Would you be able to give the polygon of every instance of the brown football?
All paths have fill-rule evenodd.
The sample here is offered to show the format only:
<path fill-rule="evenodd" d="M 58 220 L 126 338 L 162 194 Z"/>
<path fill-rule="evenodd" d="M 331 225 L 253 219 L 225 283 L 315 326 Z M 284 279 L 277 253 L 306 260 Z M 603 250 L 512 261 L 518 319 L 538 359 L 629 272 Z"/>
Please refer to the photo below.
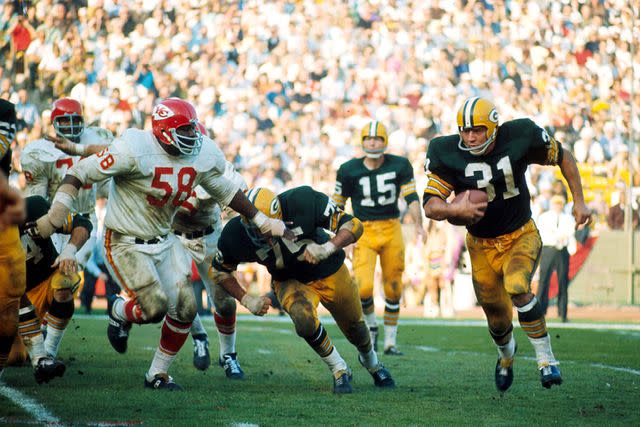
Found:
<path fill-rule="evenodd" d="M 452 201 L 452 203 L 459 200 L 463 198 L 466 191 L 469 191 L 469 200 L 474 203 L 488 202 L 488 196 L 486 192 L 481 190 L 475 189 L 470 189 L 456 194 L 456 195 Z M 454 225 L 470 225 L 465 222 L 461 219 L 453 218 L 449 218 L 447 221 Z"/>

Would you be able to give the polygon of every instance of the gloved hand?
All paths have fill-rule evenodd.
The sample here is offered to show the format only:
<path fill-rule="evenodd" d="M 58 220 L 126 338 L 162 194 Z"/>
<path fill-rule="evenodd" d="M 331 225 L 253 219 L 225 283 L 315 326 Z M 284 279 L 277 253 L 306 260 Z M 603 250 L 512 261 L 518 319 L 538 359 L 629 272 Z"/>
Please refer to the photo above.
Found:
<path fill-rule="evenodd" d="M 320 245 L 316 243 L 312 243 L 307 245 L 305 249 L 304 256 L 306 261 L 312 264 L 317 264 L 323 260 L 327 259 L 331 255 L 336 252 L 337 248 L 332 242 L 329 241 L 325 243 Z"/>
<path fill-rule="evenodd" d="M 242 298 L 240 302 L 243 306 L 247 308 L 251 313 L 258 316 L 262 316 L 267 313 L 269 308 L 271 304 L 271 300 L 266 296 L 254 296 L 247 293 Z"/>

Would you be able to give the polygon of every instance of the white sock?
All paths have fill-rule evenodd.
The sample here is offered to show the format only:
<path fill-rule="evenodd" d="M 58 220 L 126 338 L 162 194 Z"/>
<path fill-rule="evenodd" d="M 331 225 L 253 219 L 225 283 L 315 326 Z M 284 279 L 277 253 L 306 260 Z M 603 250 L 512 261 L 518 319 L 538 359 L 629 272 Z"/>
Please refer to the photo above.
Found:
<path fill-rule="evenodd" d="M 366 324 L 369 328 L 378 326 L 377 325 L 377 321 L 376 318 L 375 311 L 373 312 L 368 314 L 364 314 L 364 319 Z"/>
<path fill-rule="evenodd" d="M 510 338 L 509 342 L 503 345 L 497 345 L 498 352 L 501 359 L 509 359 L 513 358 L 515 351 L 515 340 L 513 336 L 513 334 L 511 334 L 511 338 Z"/>
<path fill-rule="evenodd" d="M 397 332 L 398 326 L 396 325 L 384 325 L 384 331 L 385 335 L 384 340 L 384 349 L 386 349 L 392 346 L 396 346 Z"/>
<path fill-rule="evenodd" d="M 219 340 L 220 358 L 222 359 L 223 355 L 236 352 L 235 344 L 236 342 L 236 334 L 235 330 L 232 334 L 228 334 L 218 333 Z"/>
<path fill-rule="evenodd" d="M 122 321 L 127 321 L 127 319 L 124 310 L 124 304 L 126 300 L 119 298 L 117 298 L 112 308 L 112 312 L 113 316 Z"/>
<path fill-rule="evenodd" d="M 539 368 L 548 365 L 558 365 L 559 363 L 555 358 L 552 351 L 549 334 L 544 337 L 540 338 L 534 338 L 528 337 L 535 350 L 537 363 Z"/>
<path fill-rule="evenodd" d="M 368 353 L 362 353 L 364 352 L 359 353 L 360 355 L 360 360 L 363 365 L 366 369 L 371 370 L 378 368 L 379 364 L 379 360 L 378 360 L 376 352 L 374 352 L 372 348 Z"/>
<path fill-rule="evenodd" d="M 192 323 L 192 325 L 190 331 L 192 337 L 198 335 L 207 335 L 207 333 L 201 320 L 199 315 L 197 313 Z"/>
<path fill-rule="evenodd" d="M 61 341 L 66 329 L 59 329 L 55 328 L 50 324 L 48 324 L 46 337 L 44 341 L 44 347 L 47 354 L 56 357 L 58 353 Z"/>
<path fill-rule="evenodd" d="M 340 371 L 345 371 L 349 369 L 345 361 L 340 355 L 335 346 L 332 351 L 328 356 L 322 357 L 321 358 L 327 365 L 334 375 Z"/>
<path fill-rule="evenodd" d="M 24 343 L 26 347 L 31 360 L 32 365 L 35 367 L 40 359 L 47 356 L 45 349 L 44 342 L 44 338 L 43 334 L 39 333 L 30 337 L 22 337 Z"/>
<path fill-rule="evenodd" d="M 176 355 L 169 355 L 163 352 L 158 348 L 157 348 L 151 365 L 146 375 L 147 381 L 152 381 L 156 374 L 162 373 L 166 374 Z"/>

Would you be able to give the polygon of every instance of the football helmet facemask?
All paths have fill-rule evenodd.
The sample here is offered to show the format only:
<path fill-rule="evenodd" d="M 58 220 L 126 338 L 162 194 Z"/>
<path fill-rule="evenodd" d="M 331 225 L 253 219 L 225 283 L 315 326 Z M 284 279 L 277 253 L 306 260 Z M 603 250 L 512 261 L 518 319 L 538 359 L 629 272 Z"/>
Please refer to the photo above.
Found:
<path fill-rule="evenodd" d="M 482 126 L 486 127 L 486 141 L 482 144 L 472 147 L 468 147 L 460 136 L 458 147 L 462 150 L 469 152 L 473 155 L 479 156 L 484 154 L 495 140 L 497 135 L 499 116 L 494 104 L 490 101 L 484 98 L 476 97 L 467 98 L 457 113 L 457 126 L 460 133 L 464 130 L 475 127 Z"/>
<path fill-rule="evenodd" d="M 373 158 L 380 158 L 386 149 L 388 145 L 388 136 L 386 127 L 381 123 L 377 121 L 372 121 L 366 125 L 361 129 L 360 136 L 360 140 L 363 149 L 365 153 L 366 157 Z M 366 148 L 364 144 L 364 139 L 368 137 L 381 138 L 384 144 L 383 148 L 374 150 Z"/>
<path fill-rule="evenodd" d="M 73 142 L 78 143 L 85 127 L 82 106 L 78 101 L 70 98 L 61 98 L 53 103 L 53 107 L 51 113 L 51 121 L 57 135 L 65 138 Z"/>
<path fill-rule="evenodd" d="M 197 155 L 200 151 L 203 137 L 201 132 L 198 127 L 198 121 L 196 112 L 194 108 L 190 103 L 178 98 L 167 98 L 154 107 L 152 114 L 152 127 L 153 133 L 160 143 L 177 149 L 180 154 L 185 155 Z"/>

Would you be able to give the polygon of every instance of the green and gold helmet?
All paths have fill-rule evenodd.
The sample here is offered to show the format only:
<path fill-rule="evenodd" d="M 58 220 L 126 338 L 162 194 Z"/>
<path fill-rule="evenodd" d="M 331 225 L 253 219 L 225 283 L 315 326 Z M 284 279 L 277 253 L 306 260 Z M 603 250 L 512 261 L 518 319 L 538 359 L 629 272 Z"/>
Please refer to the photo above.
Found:
<path fill-rule="evenodd" d="M 486 127 L 486 142 L 478 146 L 472 147 L 466 146 L 461 137 L 458 145 L 461 150 L 469 152 L 474 155 L 481 155 L 485 153 L 489 147 L 496 139 L 499 119 L 498 113 L 493 103 L 485 98 L 475 97 L 467 98 L 457 113 L 457 121 L 458 131 L 461 132 L 466 129 L 481 126 Z"/>
<path fill-rule="evenodd" d="M 361 129 L 360 136 L 360 141 L 367 157 L 378 158 L 383 154 L 386 149 L 388 145 L 388 136 L 386 127 L 381 123 L 377 121 L 372 121 L 366 125 Z M 368 137 L 374 137 L 381 138 L 384 143 L 384 148 L 377 150 L 371 150 L 364 147 L 363 140 Z"/>

